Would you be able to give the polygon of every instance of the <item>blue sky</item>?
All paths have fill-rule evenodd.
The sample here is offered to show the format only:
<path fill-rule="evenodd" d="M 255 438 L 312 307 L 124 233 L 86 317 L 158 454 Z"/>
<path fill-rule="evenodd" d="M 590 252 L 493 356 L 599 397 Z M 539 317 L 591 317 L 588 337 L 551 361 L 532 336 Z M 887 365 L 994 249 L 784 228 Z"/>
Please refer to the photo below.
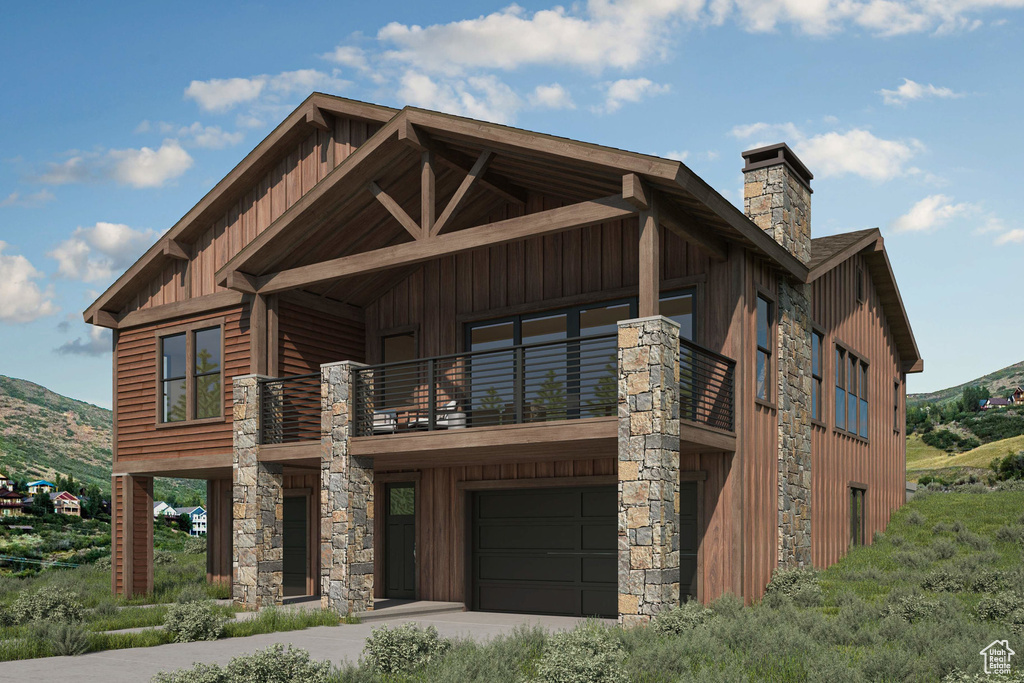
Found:
<path fill-rule="evenodd" d="M 1024 0 L 656 0 L 628 3 L 594 0 L 563 6 L 535 3 L 304 3 L 302 12 L 277 4 L 190 3 L 22 3 L 7 9 L 0 30 L 0 240 L 0 373 L 30 379 L 67 395 L 110 406 L 109 333 L 84 326 L 80 312 L 163 231 L 167 230 L 313 89 L 395 106 L 413 104 L 683 160 L 731 201 L 739 203 L 742 149 L 787 140 L 815 175 L 812 226 L 815 237 L 877 225 L 883 233 L 928 371 L 909 380 L 911 392 L 943 388 L 1022 360 L 1024 332 L 1020 288 L 1024 258 L 1024 223 L 1015 200 L 1020 193 L 1021 131 Z"/>

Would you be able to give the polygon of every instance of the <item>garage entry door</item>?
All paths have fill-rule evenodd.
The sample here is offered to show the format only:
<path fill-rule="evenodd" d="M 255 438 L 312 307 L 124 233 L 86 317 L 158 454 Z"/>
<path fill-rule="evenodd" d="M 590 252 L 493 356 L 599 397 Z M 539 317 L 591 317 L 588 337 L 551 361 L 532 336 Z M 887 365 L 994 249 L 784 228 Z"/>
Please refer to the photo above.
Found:
<path fill-rule="evenodd" d="M 616 617 L 617 613 L 617 494 L 614 486 L 576 488 L 482 491 L 473 493 L 471 558 L 472 568 L 472 608 L 476 610 L 582 616 Z"/>

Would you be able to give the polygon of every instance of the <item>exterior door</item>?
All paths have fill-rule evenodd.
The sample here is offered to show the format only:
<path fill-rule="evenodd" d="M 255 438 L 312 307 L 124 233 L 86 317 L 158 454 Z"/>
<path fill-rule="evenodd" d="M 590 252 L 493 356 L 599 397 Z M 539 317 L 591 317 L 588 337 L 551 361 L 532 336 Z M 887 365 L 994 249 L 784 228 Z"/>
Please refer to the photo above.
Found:
<path fill-rule="evenodd" d="M 485 611 L 611 617 L 617 616 L 617 494 L 614 486 L 482 491 L 472 495 L 471 584 L 472 609 Z"/>
<path fill-rule="evenodd" d="M 698 510 L 699 502 L 699 483 L 694 481 L 684 481 L 680 483 L 679 518 L 679 551 L 680 573 L 680 598 L 683 603 L 689 597 L 698 598 L 698 561 L 699 539 L 700 534 Z"/>
<path fill-rule="evenodd" d="M 303 495 L 284 496 L 283 509 L 283 593 L 285 597 L 307 595 L 307 578 L 308 556 L 307 496 Z"/>
<path fill-rule="evenodd" d="M 386 490 L 385 540 L 385 598 L 415 599 L 415 483 L 387 483 Z"/>

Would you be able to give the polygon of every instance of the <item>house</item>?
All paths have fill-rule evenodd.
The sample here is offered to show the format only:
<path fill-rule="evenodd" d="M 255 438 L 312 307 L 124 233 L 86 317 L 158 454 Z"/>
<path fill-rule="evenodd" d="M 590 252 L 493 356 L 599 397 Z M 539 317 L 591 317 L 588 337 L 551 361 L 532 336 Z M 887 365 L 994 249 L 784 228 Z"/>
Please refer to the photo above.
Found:
<path fill-rule="evenodd" d="M 14 487 L 14 483 L 10 479 L 5 476 L 7 475 L 0 474 L 0 491 L 13 491 Z"/>
<path fill-rule="evenodd" d="M 174 508 L 163 501 L 155 501 L 153 504 L 153 514 L 154 518 L 161 516 L 174 516 L 175 514 Z"/>
<path fill-rule="evenodd" d="M 982 410 L 987 410 L 997 408 L 1005 408 L 1012 405 L 1012 400 L 1008 398 L 993 397 L 986 400 L 982 406 L 981 405 Z"/>
<path fill-rule="evenodd" d="M 1010 396 L 1009 399 L 1011 403 L 1016 404 L 1024 403 L 1024 390 L 1020 387 L 1016 387 Z"/>
<path fill-rule="evenodd" d="M 21 516 L 25 507 L 22 500 L 22 495 L 7 489 L 0 489 L 0 516 L 6 517 L 11 516 Z"/>
<path fill-rule="evenodd" d="M 79 498 L 67 491 L 50 492 L 49 496 L 53 504 L 55 513 L 79 517 L 81 516 L 81 502 Z"/>
<path fill-rule="evenodd" d="M 868 543 L 905 499 L 905 378 L 924 369 L 881 234 L 874 228 L 813 239 L 810 226 L 811 173 L 784 143 L 744 153 L 744 210 L 739 210 L 680 162 L 410 107 L 399 110 L 313 93 L 85 311 L 85 321 L 114 330 L 113 590 L 128 595 L 152 591 L 153 476 L 205 479 L 209 581 L 230 584 L 235 603 L 256 608 L 304 594 L 341 613 L 364 611 L 383 598 L 459 601 L 472 610 L 612 616 L 633 624 L 691 596 L 707 603 L 727 591 L 756 601 L 777 567 L 828 567 L 853 545 Z"/>
<path fill-rule="evenodd" d="M 30 482 L 26 485 L 29 493 L 30 494 L 34 495 L 38 493 L 50 493 L 56 491 L 56 486 L 52 483 L 45 480 L 39 480 Z"/>
<path fill-rule="evenodd" d="M 178 517 L 185 516 L 189 517 L 191 525 L 190 534 L 194 536 L 202 535 L 206 535 L 207 529 L 207 515 L 205 509 L 201 506 L 185 507 L 175 508 L 174 511 Z"/>

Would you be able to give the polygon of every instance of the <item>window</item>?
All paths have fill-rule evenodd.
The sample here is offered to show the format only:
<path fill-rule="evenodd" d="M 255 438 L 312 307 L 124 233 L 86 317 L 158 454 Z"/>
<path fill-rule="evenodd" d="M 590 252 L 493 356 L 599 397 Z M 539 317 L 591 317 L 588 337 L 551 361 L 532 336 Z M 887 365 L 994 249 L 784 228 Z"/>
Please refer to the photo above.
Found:
<path fill-rule="evenodd" d="M 837 345 L 835 352 L 836 374 L 835 424 L 836 428 L 864 438 L 868 438 L 868 366 L 866 362 Z"/>
<path fill-rule="evenodd" d="M 159 396 L 158 419 L 159 423 L 173 423 L 220 418 L 223 414 L 223 374 L 221 330 L 219 326 L 193 326 L 158 338 L 159 359 L 158 376 Z"/>
<path fill-rule="evenodd" d="M 816 331 L 812 331 L 812 393 L 811 397 L 812 407 L 812 420 L 823 421 L 822 408 L 823 372 L 822 365 L 822 349 L 824 341 L 824 335 Z"/>
<path fill-rule="evenodd" d="M 756 368 L 757 377 L 756 390 L 756 398 L 763 400 L 769 400 L 770 392 L 771 342 L 773 336 L 771 332 L 773 327 L 772 302 L 758 294 L 757 301 L 757 345 Z"/>
<path fill-rule="evenodd" d="M 901 430 L 900 422 L 901 384 L 898 379 L 893 382 L 893 430 L 898 434 Z"/>
<path fill-rule="evenodd" d="M 865 544 L 866 540 L 866 507 L 865 503 L 866 489 L 854 486 L 850 488 L 850 518 L 851 546 L 860 546 Z"/>
<path fill-rule="evenodd" d="M 857 301 L 860 303 L 865 302 L 864 280 L 862 268 L 858 268 L 856 272 L 856 287 Z"/>

